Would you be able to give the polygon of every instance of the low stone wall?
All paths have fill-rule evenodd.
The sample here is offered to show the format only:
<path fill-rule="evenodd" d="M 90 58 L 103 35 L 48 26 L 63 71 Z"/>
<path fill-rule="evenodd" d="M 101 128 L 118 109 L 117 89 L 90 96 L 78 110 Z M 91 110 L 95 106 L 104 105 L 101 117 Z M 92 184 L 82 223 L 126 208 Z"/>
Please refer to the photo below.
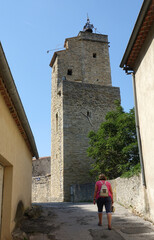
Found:
<path fill-rule="evenodd" d="M 110 181 L 112 186 L 115 201 L 116 201 L 121 204 L 128 208 L 130 208 L 136 213 L 143 215 L 147 214 L 147 212 L 146 205 L 147 205 L 144 187 L 143 188 L 142 182 L 141 175 L 137 176 L 134 176 L 130 178 L 119 178 Z"/>
<path fill-rule="evenodd" d="M 138 176 L 134 176 L 130 178 L 118 178 L 114 180 L 109 180 L 112 186 L 114 198 L 114 200 L 127 208 L 131 208 L 133 212 L 140 215 L 145 217 L 146 219 L 150 220 L 150 215 L 149 211 L 150 211 L 148 202 L 147 193 L 142 183 L 141 174 Z M 94 188 L 95 183 L 90 183 L 88 184 L 84 184 L 78 185 L 80 184 L 72 185 L 71 188 L 71 200 L 74 202 L 87 201 L 91 201 L 93 200 Z"/>
<path fill-rule="evenodd" d="M 33 177 L 32 180 L 32 202 L 50 202 L 51 196 L 51 175 L 47 175 L 49 176 L 41 176 Z"/>
<path fill-rule="evenodd" d="M 126 207 L 131 209 L 134 213 L 139 215 L 152 222 L 153 222 L 152 218 L 151 218 L 149 201 L 148 198 L 148 194 L 147 190 L 144 186 L 143 187 L 141 174 L 138 176 L 134 176 L 130 178 L 118 178 L 114 180 L 110 181 L 111 182 L 115 198 L 114 196 L 114 198 L 117 202 Z"/>

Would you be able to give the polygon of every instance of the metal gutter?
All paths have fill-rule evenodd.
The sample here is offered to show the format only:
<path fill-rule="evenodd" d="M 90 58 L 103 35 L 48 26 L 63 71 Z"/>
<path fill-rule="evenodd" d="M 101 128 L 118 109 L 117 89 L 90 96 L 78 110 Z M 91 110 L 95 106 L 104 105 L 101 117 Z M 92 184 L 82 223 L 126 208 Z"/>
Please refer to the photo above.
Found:
<path fill-rule="evenodd" d="M 23 107 L 21 100 L 19 95 L 12 75 L 4 52 L 2 46 L 1 41 L 0 43 L 0 75 L 2 78 L 4 82 L 6 88 L 12 101 L 17 113 L 22 125 L 24 129 L 31 147 L 32 151 L 33 157 L 39 158 L 39 157 L 33 134 L 30 127 L 28 120 Z"/>
<path fill-rule="evenodd" d="M 133 82 L 134 101 L 135 109 L 135 116 L 136 128 L 138 145 L 139 153 L 141 168 L 142 178 L 143 184 L 146 188 L 146 180 L 145 173 L 143 156 L 142 149 L 142 145 L 140 132 L 139 119 L 138 113 L 137 98 L 136 88 L 135 77 L 135 73 L 133 67 L 134 66 L 130 67 L 128 61 L 133 49 L 135 43 L 142 27 L 142 25 L 143 23 L 149 8 L 153 1 L 154 0 L 144 0 L 136 22 L 132 33 L 130 38 L 126 49 L 124 55 L 120 64 L 120 67 L 124 69 L 125 70 L 127 74 L 132 74 Z"/>
<path fill-rule="evenodd" d="M 142 145 L 140 132 L 139 121 L 138 113 L 137 100 L 136 91 L 135 76 L 134 72 L 132 73 L 133 85 L 134 99 L 135 115 L 136 129 L 137 135 L 138 145 L 139 153 L 141 168 L 142 178 L 143 184 L 146 188 L 146 180 L 145 175 L 144 162 L 143 160 Z"/>
<path fill-rule="evenodd" d="M 127 47 L 123 56 L 122 60 L 120 64 L 120 67 L 123 68 L 127 62 L 129 56 L 131 52 L 131 51 L 136 39 L 141 26 L 147 11 L 152 1 L 153 0 L 144 0 L 136 22 L 133 30 L 131 36 L 127 45 Z"/>

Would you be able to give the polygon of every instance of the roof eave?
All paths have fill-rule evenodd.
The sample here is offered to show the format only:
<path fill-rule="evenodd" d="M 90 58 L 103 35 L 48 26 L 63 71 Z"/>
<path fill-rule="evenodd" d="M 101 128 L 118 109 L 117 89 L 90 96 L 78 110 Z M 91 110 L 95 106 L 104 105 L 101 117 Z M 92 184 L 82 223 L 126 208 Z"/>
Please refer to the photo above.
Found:
<path fill-rule="evenodd" d="M 13 78 L 4 52 L 0 41 L 0 62 L 2 73 L 2 78 L 4 82 L 6 88 L 12 101 L 17 113 L 23 127 L 25 131 L 29 141 L 32 151 L 33 158 L 34 157 L 39 158 L 39 157 L 33 134 L 30 127 L 27 117 L 25 112 L 19 95 Z"/>
<path fill-rule="evenodd" d="M 130 38 L 126 49 L 121 62 L 120 65 L 121 69 L 122 67 L 123 69 L 126 64 L 130 54 L 133 46 L 135 42 L 137 36 L 143 21 L 147 11 L 151 3 L 151 0 L 145 0 L 143 3 L 140 11 L 136 22 Z"/>
<path fill-rule="evenodd" d="M 55 52 L 53 56 L 49 65 L 51 67 L 53 67 L 53 65 L 55 61 L 57 56 L 57 52 Z"/>

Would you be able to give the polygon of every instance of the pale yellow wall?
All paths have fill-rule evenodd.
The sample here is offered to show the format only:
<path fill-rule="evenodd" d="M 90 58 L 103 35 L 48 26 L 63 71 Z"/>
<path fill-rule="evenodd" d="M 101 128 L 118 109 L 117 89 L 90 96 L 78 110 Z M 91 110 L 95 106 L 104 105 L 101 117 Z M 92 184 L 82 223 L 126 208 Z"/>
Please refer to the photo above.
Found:
<path fill-rule="evenodd" d="M 151 31 L 148 36 L 146 42 L 143 47 L 137 63 L 135 78 L 137 93 L 137 99 L 139 118 L 139 122 L 141 134 L 141 139 L 143 151 L 143 157 L 145 168 L 146 179 L 147 185 L 147 205 L 149 205 L 150 214 L 150 218 L 154 221 L 154 37 L 154 30 L 152 33 L 152 29 L 154 29 L 154 26 L 152 26 Z"/>
<path fill-rule="evenodd" d="M 4 169 L 0 164 L 0 217 L 2 212 L 1 210 L 2 204 L 2 196 L 3 182 L 3 177 Z M 1 217 L 0 219 L 0 226 L 1 224 Z"/>
<path fill-rule="evenodd" d="M 16 124 L 11 115 L 5 103 L 3 98 L 0 93 L 0 162 L 5 166 L 4 173 L 4 183 L 3 202 L 3 206 L 2 229 L 2 235 L 1 239 L 5 240 L 6 239 L 10 239 L 10 233 L 15 225 L 14 219 L 18 202 L 22 200 L 26 209 L 31 203 L 31 190 L 32 168 L 32 156 L 21 134 L 18 129 Z M 9 214 L 11 218 L 10 224 L 8 223 L 9 219 Z"/>

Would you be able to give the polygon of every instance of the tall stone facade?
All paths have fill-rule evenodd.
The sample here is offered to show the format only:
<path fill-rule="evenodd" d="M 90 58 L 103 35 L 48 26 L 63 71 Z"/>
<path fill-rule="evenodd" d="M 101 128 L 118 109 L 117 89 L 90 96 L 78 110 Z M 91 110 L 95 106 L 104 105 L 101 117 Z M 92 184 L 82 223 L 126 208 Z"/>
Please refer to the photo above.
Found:
<path fill-rule="evenodd" d="M 92 33 L 92 31 L 80 31 L 77 37 L 75 37 L 66 39 L 64 44 L 65 50 L 59 51 L 54 53 L 50 66 L 52 67 L 52 95 L 51 118 L 52 137 L 51 146 L 51 197 L 52 201 L 70 201 L 71 196 L 70 191 L 70 186 L 77 183 L 79 184 L 86 183 L 91 181 L 89 174 L 90 164 L 87 157 L 88 139 L 88 134 L 90 130 L 97 130 L 102 122 L 104 121 L 106 113 L 115 108 L 114 103 L 116 99 L 120 100 L 120 90 L 116 87 L 112 87 L 111 78 L 111 73 L 108 46 L 108 36 L 100 34 Z"/>

